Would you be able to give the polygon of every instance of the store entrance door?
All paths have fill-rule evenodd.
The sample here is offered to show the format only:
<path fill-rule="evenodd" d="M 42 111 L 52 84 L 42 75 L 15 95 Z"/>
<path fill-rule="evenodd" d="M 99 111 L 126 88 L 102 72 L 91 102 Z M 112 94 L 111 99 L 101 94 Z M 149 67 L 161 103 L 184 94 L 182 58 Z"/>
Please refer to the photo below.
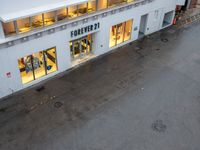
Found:
<path fill-rule="evenodd" d="M 82 59 L 91 54 L 92 50 L 92 43 L 91 45 L 92 38 L 91 34 L 89 35 L 88 35 L 79 39 L 75 40 L 70 42 L 70 48 L 71 56 L 72 60 L 81 59 Z"/>

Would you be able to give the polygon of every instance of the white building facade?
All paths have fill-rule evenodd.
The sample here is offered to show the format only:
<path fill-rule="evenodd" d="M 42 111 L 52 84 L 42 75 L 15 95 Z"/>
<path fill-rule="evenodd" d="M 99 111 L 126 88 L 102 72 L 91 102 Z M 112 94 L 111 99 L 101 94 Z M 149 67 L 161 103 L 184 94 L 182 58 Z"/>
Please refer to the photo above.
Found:
<path fill-rule="evenodd" d="M 76 65 L 110 51 L 116 48 L 136 40 L 141 37 L 152 33 L 158 31 L 171 25 L 175 14 L 176 5 L 183 5 L 186 0 L 99 0 L 45 0 L 41 2 L 20 0 L 18 4 L 12 4 L 11 0 L 2 0 L 0 7 L 0 62 L 0 98 L 4 97 L 40 82 L 48 78 L 72 68 Z"/>

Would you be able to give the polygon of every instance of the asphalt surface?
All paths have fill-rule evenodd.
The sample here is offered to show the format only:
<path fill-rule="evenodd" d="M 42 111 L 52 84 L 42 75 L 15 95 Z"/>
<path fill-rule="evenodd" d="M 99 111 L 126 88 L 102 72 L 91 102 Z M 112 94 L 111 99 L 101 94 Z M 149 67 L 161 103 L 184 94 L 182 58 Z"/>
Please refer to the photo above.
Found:
<path fill-rule="evenodd" d="M 0 149 L 3 150 L 199 150 L 200 148 L 200 52 L 200 25 L 196 24 L 178 30 L 173 27 L 157 33 L 112 52 L 89 62 L 71 71 L 68 71 L 35 87 L 30 88 L 3 100 L 0 104 Z"/>

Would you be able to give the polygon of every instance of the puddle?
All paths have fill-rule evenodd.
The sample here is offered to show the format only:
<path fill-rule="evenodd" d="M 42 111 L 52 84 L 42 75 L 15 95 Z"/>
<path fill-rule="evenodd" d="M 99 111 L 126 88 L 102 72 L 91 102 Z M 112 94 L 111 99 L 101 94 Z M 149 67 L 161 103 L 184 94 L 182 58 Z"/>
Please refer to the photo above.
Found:
<path fill-rule="evenodd" d="M 7 111 L 5 110 L 8 108 L 0 108 L 0 112 L 2 113 Z"/>

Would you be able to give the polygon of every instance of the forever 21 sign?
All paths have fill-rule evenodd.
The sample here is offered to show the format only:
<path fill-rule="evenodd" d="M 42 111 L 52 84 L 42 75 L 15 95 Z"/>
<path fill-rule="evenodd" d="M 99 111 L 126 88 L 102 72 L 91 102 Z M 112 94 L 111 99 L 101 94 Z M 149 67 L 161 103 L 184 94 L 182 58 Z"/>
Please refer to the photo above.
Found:
<path fill-rule="evenodd" d="M 94 23 L 94 24 L 83 27 L 75 30 L 71 31 L 71 38 L 74 38 L 78 36 L 92 32 L 99 29 L 100 27 L 100 23 L 98 22 L 99 23 Z"/>

